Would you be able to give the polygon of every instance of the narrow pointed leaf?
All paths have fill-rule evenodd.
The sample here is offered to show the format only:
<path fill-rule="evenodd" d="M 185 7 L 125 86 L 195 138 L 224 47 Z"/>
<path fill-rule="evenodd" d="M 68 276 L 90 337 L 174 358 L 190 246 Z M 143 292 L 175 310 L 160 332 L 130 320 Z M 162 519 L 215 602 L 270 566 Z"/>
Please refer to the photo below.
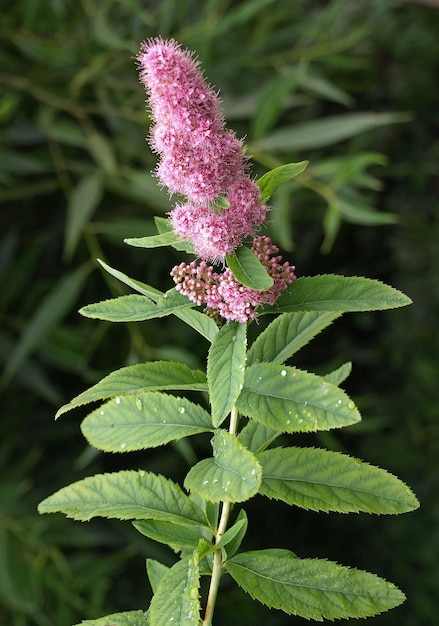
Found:
<path fill-rule="evenodd" d="M 243 285 L 252 289 L 260 291 L 268 290 L 273 284 L 273 280 L 265 268 L 253 252 L 245 246 L 241 246 L 231 254 L 226 255 L 226 261 L 229 268 L 237 280 Z"/>
<path fill-rule="evenodd" d="M 361 277 L 348 277 L 328 274 L 310 277 L 303 277 L 296 280 L 281 294 L 274 306 L 264 308 L 263 312 L 318 311 L 348 312 L 382 310 L 401 307 L 410 304 L 411 300 L 403 293 L 379 281 Z"/>
<path fill-rule="evenodd" d="M 246 531 L 248 525 L 248 521 L 247 516 L 245 516 L 235 522 L 224 534 L 216 545 L 216 548 L 220 548 L 228 546 L 231 542 L 236 540 L 238 536 L 242 542 L 242 538 Z"/>
<path fill-rule="evenodd" d="M 286 613 L 317 621 L 366 617 L 386 611 L 402 603 L 405 598 L 404 594 L 392 584 L 370 573 L 345 567 L 329 561 L 314 559 L 296 559 L 286 550 L 271 554 L 270 549 L 239 554 L 228 561 L 226 567 L 239 586 L 260 602 L 272 608 L 281 609 Z"/>
<path fill-rule="evenodd" d="M 267 202 L 280 185 L 292 179 L 304 171 L 309 163 L 308 161 L 302 161 L 302 162 L 286 164 L 278 167 L 264 174 L 257 182 L 261 192 L 261 202 Z"/>
<path fill-rule="evenodd" d="M 139 238 L 128 238 L 123 241 L 131 246 L 145 248 L 153 248 L 173 245 L 181 242 L 181 238 L 177 234 L 172 231 L 155 235 Z"/>
<path fill-rule="evenodd" d="M 157 216 L 155 216 L 154 221 L 158 231 L 160 234 L 173 233 L 175 234 L 172 225 L 168 219 Z M 186 252 L 190 254 L 195 254 L 193 246 L 189 240 L 184 240 L 179 237 L 177 241 L 171 244 L 173 248 L 177 250 Z"/>
<path fill-rule="evenodd" d="M 190 326 L 200 334 L 210 341 L 212 341 L 214 336 L 218 332 L 218 328 L 213 319 L 198 311 L 188 308 L 173 310 L 173 314 Z M 123 283 L 156 302 L 164 295 L 162 292 L 140 281 L 130 278 L 125 274 L 111 267 L 101 260 L 97 260 L 105 270 Z"/>
<path fill-rule="evenodd" d="M 218 427 L 230 413 L 239 394 L 244 379 L 246 344 L 246 325 L 235 322 L 229 322 L 216 335 L 209 350 L 207 366 L 207 376 L 212 413 L 213 426 Z"/>
<path fill-rule="evenodd" d="M 181 398 L 158 392 L 144 392 L 133 395 L 118 397 L 108 402 L 88 415 L 81 424 L 81 429 L 84 436 L 91 445 L 105 452 L 128 452 L 157 447 L 185 437 L 213 430 L 210 415 L 200 406 L 191 402 L 185 398 Z"/>
<path fill-rule="evenodd" d="M 273 363 L 261 363 L 252 366 L 246 370 L 243 389 L 236 403 L 237 409 L 243 414 L 253 418 L 275 430 L 283 432 L 311 432 L 343 427 L 360 421 L 361 417 L 354 404 L 341 389 L 320 377 L 298 369 Z"/>
<path fill-rule="evenodd" d="M 154 540 L 167 545 L 177 552 L 183 549 L 189 549 L 194 550 L 198 545 L 201 538 L 212 540 L 213 533 L 204 527 L 193 525 L 184 525 L 171 522 L 150 520 L 141 520 L 133 523 L 134 527 L 142 534 Z"/>
<path fill-rule="evenodd" d="M 198 554 L 195 550 L 191 557 L 180 560 L 164 574 L 159 583 L 150 605 L 150 626 L 168 626 L 173 623 L 177 626 L 198 626 L 200 610 L 199 591 L 200 578 Z"/>
<path fill-rule="evenodd" d="M 148 617 L 148 613 L 137 609 L 136 611 L 132 611 L 112 614 L 104 617 L 93 620 L 85 620 L 75 626 L 150 626 L 150 622 Z"/>
<path fill-rule="evenodd" d="M 192 307 L 195 305 L 187 298 L 174 289 L 167 292 L 162 296 L 155 303 L 150 299 L 141 295 L 133 294 L 118 297 L 85 306 L 79 311 L 83 316 L 91 318 L 115 322 L 127 322 L 142 321 L 150 319 L 163 317 L 173 313 L 179 309 Z"/>
<path fill-rule="evenodd" d="M 352 362 L 346 362 L 338 368 L 324 375 L 324 379 L 329 382 L 338 386 L 344 382 L 349 376 L 352 370 Z"/>
<path fill-rule="evenodd" d="M 41 502 L 37 508 L 40 513 L 62 512 L 68 517 L 82 521 L 87 521 L 94 517 L 101 517 L 123 519 L 149 519 L 171 521 L 182 524 L 197 524 L 204 525 L 206 521 L 202 511 L 183 491 L 178 485 L 162 476 L 141 470 L 137 471 L 130 470 L 91 476 L 61 489 Z"/>
<path fill-rule="evenodd" d="M 84 228 L 96 209 L 102 199 L 103 191 L 104 175 L 99 169 L 91 174 L 83 177 L 70 195 L 68 204 L 65 231 L 65 241 L 64 254 L 67 259 L 71 259 L 75 251 Z"/>
<path fill-rule="evenodd" d="M 232 528 L 236 527 L 238 523 L 244 522 L 239 528 L 238 532 L 230 539 L 229 537 L 227 540 L 226 551 L 229 558 L 237 552 L 241 545 L 243 539 L 247 531 L 248 524 L 248 520 L 247 515 L 244 509 L 241 509 L 238 515 L 234 525 Z"/>
<path fill-rule="evenodd" d="M 341 313 L 312 311 L 300 311 L 291 313 L 285 313 L 275 318 L 263 332 L 255 340 L 248 352 L 248 365 L 258 362 L 272 362 L 283 363 L 320 332 L 332 323 L 336 318 L 340 317 Z"/>
<path fill-rule="evenodd" d="M 276 448 L 262 453 L 257 457 L 262 466 L 263 474 L 260 493 L 271 498 L 281 500 L 289 504 L 316 511 L 361 512 L 380 514 L 398 514 L 416 509 L 420 505 L 412 491 L 399 479 L 384 470 L 337 452 L 311 448 Z"/>
<path fill-rule="evenodd" d="M 89 389 L 75 397 L 67 404 L 61 407 L 57 412 L 56 417 L 72 409 L 85 404 L 122 395 L 135 394 L 145 391 L 177 390 L 206 391 L 207 385 L 205 373 L 198 370 L 193 370 L 181 363 L 164 361 L 155 361 L 125 367 L 111 373 Z"/>
<path fill-rule="evenodd" d="M 160 562 L 153 559 L 147 559 L 146 562 L 147 573 L 148 577 L 153 593 L 155 593 L 159 583 L 165 574 L 170 568 Z"/>
<path fill-rule="evenodd" d="M 261 469 L 256 457 L 239 442 L 236 436 L 230 434 L 223 430 L 219 430 L 212 439 L 213 457 L 201 461 L 190 470 L 185 479 L 185 488 L 207 500 L 214 502 L 222 501 L 241 502 L 247 500 L 257 493 L 261 480 Z"/>

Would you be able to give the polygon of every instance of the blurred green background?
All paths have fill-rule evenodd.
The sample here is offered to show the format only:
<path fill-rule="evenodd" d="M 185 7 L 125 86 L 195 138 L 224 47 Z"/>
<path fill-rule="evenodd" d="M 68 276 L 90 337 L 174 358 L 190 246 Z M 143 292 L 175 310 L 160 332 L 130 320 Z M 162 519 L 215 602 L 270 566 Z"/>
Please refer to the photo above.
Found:
<path fill-rule="evenodd" d="M 155 36 L 173 37 L 197 53 L 209 81 L 220 90 L 228 123 L 247 142 L 255 176 L 281 163 L 310 159 L 308 172 L 275 194 L 269 231 L 300 276 L 331 272 L 379 278 L 408 293 L 415 303 L 403 310 L 343 317 L 299 355 L 294 364 L 322 373 L 352 359 L 354 370 L 345 387 L 363 412 L 363 423 L 342 433 L 302 438 L 305 442 L 348 452 L 390 470 L 411 485 L 422 502 L 420 510 L 397 518 L 305 513 L 261 498 L 249 503 L 250 530 L 244 548 L 287 547 L 302 556 L 326 557 L 375 572 L 405 590 L 408 602 L 373 622 L 390 626 L 433 626 L 438 623 L 439 537 L 438 305 L 439 301 L 439 104 L 439 3 L 380 0 L 2 0 L 0 24 L 0 276 L 0 358 L 2 362 L 0 436 L 0 624 L 6 626 L 67 626 L 112 612 L 146 607 L 150 595 L 143 559 L 148 556 L 172 563 L 173 554 L 136 533 L 129 524 L 96 519 L 85 525 L 56 516 L 37 516 L 36 504 L 58 488 L 92 473 L 141 466 L 181 480 L 199 449 L 167 447 L 144 454 L 109 456 L 89 449 L 80 432 L 81 409 L 52 422 L 57 407 L 117 367 L 145 360 L 172 358 L 203 368 L 207 347 L 175 318 L 120 326 L 80 318 L 76 310 L 85 304 L 126 292 L 123 286 L 97 269 L 96 257 L 143 281 L 163 289 L 171 286 L 169 270 L 181 257 L 168 249 L 152 252 L 126 247 L 122 238 L 153 233 L 153 215 L 165 215 L 172 205 L 151 174 L 156 162 L 146 142 L 149 121 L 133 58 L 142 40 Z M 216 615 L 216 626 L 299 625 L 306 621 L 269 610 L 253 603 L 225 580 Z"/>

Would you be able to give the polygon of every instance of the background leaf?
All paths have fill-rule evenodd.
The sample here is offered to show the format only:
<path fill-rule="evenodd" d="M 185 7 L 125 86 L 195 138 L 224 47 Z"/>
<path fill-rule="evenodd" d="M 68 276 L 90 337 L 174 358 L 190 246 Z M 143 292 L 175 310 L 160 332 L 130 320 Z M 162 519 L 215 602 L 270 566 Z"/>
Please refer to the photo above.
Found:
<path fill-rule="evenodd" d="M 286 613 L 320 621 L 324 618 L 331 619 L 368 617 L 390 609 L 402 603 L 406 597 L 394 585 L 370 573 L 349 568 L 327 561 L 315 559 L 296 559 L 287 551 L 277 551 L 273 555 L 269 549 L 239 554 L 228 561 L 226 565 L 227 570 L 241 587 L 254 598 L 270 607 L 280 609 Z"/>
<path fill-rule="evenodd" d="M 244 378 L 246 346 L 247 342 L 246 333 L 246 325 L 233 322 L 229 322 L 219 331 L 213 340 L 209 351 L 207 365 L 207 377 L 209 388 L 209 397 L 212 409 L 212 422 L 215 427 L 219 427 L 231 411 L 240 392 Z"/>
<path fill-rule="evenodd" d="M 419 503 L 410 489 L 396 477 L 381 469 L 337 452 L 311 448 L 277 448 L 260 453 L 257 458 L 261 462 L 263 475 L 260 492 L 270 498 L 279 499 L 289 504 L 316 511 L 361 512 L 380 514 L 399 514 L 418 508 Z"/>

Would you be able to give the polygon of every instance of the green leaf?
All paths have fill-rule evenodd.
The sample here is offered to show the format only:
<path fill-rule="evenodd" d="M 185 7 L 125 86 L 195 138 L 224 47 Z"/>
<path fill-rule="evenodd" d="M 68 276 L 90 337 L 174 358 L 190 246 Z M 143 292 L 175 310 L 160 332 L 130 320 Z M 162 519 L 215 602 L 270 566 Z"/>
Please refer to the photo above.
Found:
<path fill-rule="evenodd" d="M 326 381 L 338 386 L 346 380 L 349 376 L 352 370 L 352 362 L 346 362 L 335 370 L 324 375 L 323 377 Z"/>
<path fill-rule="evenodd" d="M 235 523 L 230 530 L 238 528 L 237 532 L 234 531 L 233 534 L 228 535 L 228 530 L 223 537 L 227 537 L 226 550 L 228 557 L 233 556 L 238 550 L 245 535 L 247 531 L 248 524 L 248 520 L 247 515 L 244 509 L 241 509 L 236 519 Z"/>
<path fill-rule="evenodd" d="M 128 238 L 124 239 L 124 242 L 129 245 L 136 247 L 147 248 L 152 248 L 175 245 L 177 243 L 181 242 L 181 238 L 177 234 L 172 231 L 164 233 L 140 238 Z"/>
<path fill-rule="evenodd" d="M 152 589 L 153 593 L 155 593 L 157 588 L 160 581 L 164 575 L 170 568 L 160 562 L 153 559 L 148 558 L 146 561 L 146 566 L 148 578 Z"/>
<path fill-rule="evenodd" d="M 161 297 L 162 297 L 164 293 L 140 281 L 131 278 L 122 272 L 110 266 L 106 263 L 100 259 L 97 259 L 98 263 L 111 275 L 119 280 L 123 283 L 137 291 L 143 295 L 152 299 L 155 303 Z"/>
<path fill-rule="evenodd" d="M 102 172 L 98 170 L 89 175 L 83 177 L 70 195 L 67 211 L 65 230 L 65 238 L 64 255 L 66 259 L 71 259 L 75 251 L 84 228 L 88 221 L 91 217 L 102 199 L 103 191 L 103 184 L 104 176 Z"/>
<path fill-rule="evenodd" d="M 280 127 L 268 135 L 255 142 L 255 148 L 259 151 L 275 152 L 285 150 L 291 151 L 306 150 L 328 146 L 365 132 L 370 131 L 382 125 L 405 122 L 409 121 L 412 117 L 404 113 L 349 113 L 308 121 L 285 127 Z"/>
<path fill-rule="evenodd" d="M 242 444 L 252 452 L 256 453 L 260 452 L 270 445 L 281 433 L 280 432 L 252 419 L 251 418 L 239 434 L 238 438 Z"/>
<path fill-rule="evenodd" d="M 216 548 L 220 548 L 227 547 L 232 544 L 239 543 L 240 544 L 244 536 L 248 526 L 248 520 L 244 510 L 241 510 L 242 515 L 236 521 L 224 534 L 216 545 Z M 229 554 L 233 554 L 231 550 Z M 234 553 L 237 550 L 233 550 Z M 229 553 L 229 549 L 227 552 Z"/>
<path fill-rule="evenodd" d="M 80 309 L 79 313 L 86 317 L 114 322 L 127 322 L 142 321 L 150 319 L 163 317 L 175 312 L 176 310 L 195 306 L 187 297 L 172 289 L 159 298 L 155 303 L 145 296 L 134 294 L 130 294 L 88 305 Z"/>
<path fill-rule="evenodd" d="M 157 216 L 155 216 L 154 221 L 157 229 L 160 234 L 171 233 L 175 233 L 173 229 L 172 225 L 168 219 Z M 190 254 L 196 254 L 190 241 L 181 239 L 179 236 L 177 242 L 170 244 L 173 248 L 177 250 L 186 252 Z"/>
<path fill-rule="evenodd" d="M 185 479 L 185 488 L 207 500 L 214 502 L 222 501 L 241 502 L 249 499 L 258 492 L 261 480 L 261 468 L 254 455 L 239 442 L 236 436 L 221 429 L 216 432 L 212 440 L 213 457 L 204 460 L 192 467 Z"/>
<path fill-rule="evenodd" d="M 253 252 L 245 246 L 241 246 L 232 253 L 226 256 L 226 262 L 229 268 L 237 280 L 243 285 L 252 289 L 260 291 L 268 290 L 273 284 L 273 280 L 265 268 Z"/>
<path fill-rule="evenodd" d="M 294 178 L 305 170 L 309 163 L 309 161 L 301 161 L 301 162 L 282 165 L 264 174 L 257 182 L 261 192 L 261 202 L 266 203 L 277 189 L 282 184 Z"/>
<path fill-rule="evenodd" d="M 68 411 L 79 406 L 89 403 L 122 395 L 135 394 L 144 391 L 179 390 L 194 391 L 207 391 L 206 374 L 198 370 L 192 370 L 186 365 L 181 363 L 165 361 L 155 361 L 125 367 L 111 373 L 89 389 L 81 393 L 59 409 L 57 413 L 56 418 Z"/>
<path fill-rule="evenodd" d="M 133 611 L 117 613 L 93 620 L 85 620 L 75 626 L 150 626 L 150 622 L 148 618 L 148 613 L 140 610 Z"/>
<path fill-rule="evenodd" d="M 246 344 L 246 325 L 235 322 L 229 322 L 219 331 L 213 340 L 208 354 L 207 371 L 207 377 L 209 388 L 209 394 L 212 412 L 212 422 L 215 428 L 219 426 L 231 411 L 238 396 L 244 379 Z"/>
<path fill-rule="evenodd" d="M 189 309 L 176 309 L 173 313 L 180 319 L 186 323 L 211 342 L 218 331 L 218 327 L 212 319 L 206 315 L 198 311 Z M 164 294 L 153 287 L 129 277 L 123 273 L 111 267 L 102 261 L 98 259 L 98 261 L 105 270 L 120 281 L 142 294 L 150 298 L 155 302 Z"/>
<path fill-rule="evenodd" d="M 411 490 L 399 479 L 383 470 L 341 453 L 312 448 L 277 448 L 260 453 L 257 457 L 262 466 L 263 476 L 259 493 L 272 498 L 313 511 L 362 512 L 380 514 L 398 514 L 417 509 L 419 504 Z"/>
<path fill-rule="evenodd" d="M 194 551 L 191 557 L 180 560 L 164 574 L 159 583 L 150 605 L 150 626 L 168 626 L 173 623 L 177 626 L 198 626 L 200 610 L 199 591 L 200 577 L 198 552 Z"/>
<path fill-rule="evenodd" d="M 183 549 L 190 549 L 194 550 L 198 545 L 201 537 L 212 541 L 213 532 L 208 530 L 204 527 L 193 525 L 186 525 L 176 524 L 172 522 L 149 520 L 141 520 L 133 523 L 133 526 L 142 534 L 154 540 L 167 545 L 172 548 L 175 552 L 179 552 Z"/>
<path fill-rule="evenodd" d="M 10 354 L 2 376 L 2 383 L 5 384 L 12 378 L 28 357 L 38 346 L 42 345 L 49 332 L 58 325 L 63 318 L 70 312 L 82 288 L 90 268 L 86 266 L 81 266 L 76 270 L 67 274 L 54 285 L 48 295 L 41 300 L 32 316 L 28 321 L 19 339 Z"/>
<path fill-rule="evenodd" d="M 275 318 L 257 338 L 252 345 L 248 353 L 248 365 L 258 362 L 272 362 L 283 363 L 305 345 L 314 337 L 342 314 L 337 312 L 317 311 L 298 311 L 290 313 L 285 313 Z"/>
<path fill-rule="evenodd" d="M 81 521 L 88 521 L 95 516 L 120 519 L 148 519 L 170 521 L 182 524 L 196 524 L 205 525 L 206 521 L 202 511 L 183 491 L 178 485 L 162 476 L 141 470 L 137 471 L 130 470 L 91 476 L 61 489 L 41 502 L 37 508 L 40 513 L 62 512 L 68 517 Z"/>
<path fill-rule="evenodd" d="M 295 368 L 271 363 L 262 363 L 251 366 L 246 371 L 243 389 L 235 405 L 241 413 L 253 418 L 275 430 L 285 432 L 311 432 L 346 426 L 360 421 L 361 417 L 354 404 L 341 389 L 327 382 L 323 378 Z"/>
<path fill-rule="evenodd" d="M 310 277 L 303 277 L 296 280 L 281 294 L 273 307 L 266 306 L 261 313 L 273 312 L 310 311 L 354 312 L 391 309 L 408 305 L 412 302 L 405 294 L 379 281 L 361 277 L 347 277 L 329 274 Z"/>
<path fill-rule="evenodd" d="M 212 425 L 210 415 L 200 406 L 191 402 L 185 398 L 180 398 L 158 392 L 144 392 L 133 395 L 118 397 L 108 402 L 88 415 L 82 422 L 81 429 L 84 436 L 91 445 L 105 452 L 128 452 L 156 447 L 187 436 L 212 431 Z"/>
<path fill-rule="evenodd" d="M 405 598 L 404 594 L 392 584 L 370 573 L 353 569 L 324 560 L 295 558 L 287 551 L 278 550 L 272 555 L 270 549 L 239 554 L 226 563 L 227 570 L 235 580 L 251 597 L 272 608 L 281 609 L 286 613 L 314 620 L 369 617 L 388 610 L 402 603 Z"/>

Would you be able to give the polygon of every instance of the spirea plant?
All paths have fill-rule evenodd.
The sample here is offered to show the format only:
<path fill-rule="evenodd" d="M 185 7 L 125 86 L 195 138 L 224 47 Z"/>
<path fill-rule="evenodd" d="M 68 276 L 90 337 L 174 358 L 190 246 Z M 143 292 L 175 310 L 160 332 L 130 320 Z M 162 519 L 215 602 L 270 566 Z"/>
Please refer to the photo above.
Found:
<path fill-rule="evenodd" d="M 150 143 L 159 158 L 156 174 L 160 183 L 181 199 L 166 218 L 156 219 L 157 235 L 126 240 L 129 245 L 145 248 L 172 246 L 190 257 L 170 271 L 176 285 L 164 293 L 99 261 L 108 272 L 136 292 L 83 307 L 83 316 L 117 322 L 141 321 L 172 315 L 191 327 L 206 343 L 206 371 L 193 370 L 185 364 L 168 361 L 143 362 L 115 371 L 59 409 L 58 415 L 87 403 L 102 403 L 83 420 L 81 429 L 90 445 L 105 452 L 122 453 L 151 449 L 182 439 L 208 433 L 212 453 L 191 466 L 181 486 L 165 476 L 141 469 L 95 475 L 63 488 L 39 504 L 40 513 L 60 512 L 84 522 L 96 516 L 129 520 L 142 535 L 171 547 L 177 558 L 172 568 L 148 558 L 147 571 L 153 595 L 150 606 L 81 623 L 91 626 L 211 626 L 221 579 L 226 575 L 256 601 L 285 613 L 319 621 L 372 616 L 401 604 L 405 597 L 397 587 L 375 575 L 322 559 L 301 557 L 277 545 L 270 549 L 245 551 L 245 537 L 248 524 L 245 503 L 256 496 L 281 501 L 307 510 L 346 513 L 398 514 L 418 508 L 417 498 L 405 484 L 384 470 L 341 453 L 313 447 L 279 446 L 280 435 L 338 429 L 361 421 L 359 410 L 340 386 L 350 372 L 350 363 L 321 377 L 293 366 L 295 353 L 344 313 L 387 309 L 408 305 L 409 298 L 391 287 L 371 279 L 328 275 L 295 278 L 295 269 L 279 255 L 279 250 L 264 233 L 270 196 L 279 185 L 304 171 L 307 162 L 289 164 L 272 170 L 255 182 L 250 176 L 242 142 L 225 126 L 216 92 L 204 82 L 198 63 L 174 41 L 152 40 L 144 43 L 138 56 L 140 75 L 148 94 L 152 121 Z M 248 347 L 246 330 L 263 315 L 272 319 Z"/>

